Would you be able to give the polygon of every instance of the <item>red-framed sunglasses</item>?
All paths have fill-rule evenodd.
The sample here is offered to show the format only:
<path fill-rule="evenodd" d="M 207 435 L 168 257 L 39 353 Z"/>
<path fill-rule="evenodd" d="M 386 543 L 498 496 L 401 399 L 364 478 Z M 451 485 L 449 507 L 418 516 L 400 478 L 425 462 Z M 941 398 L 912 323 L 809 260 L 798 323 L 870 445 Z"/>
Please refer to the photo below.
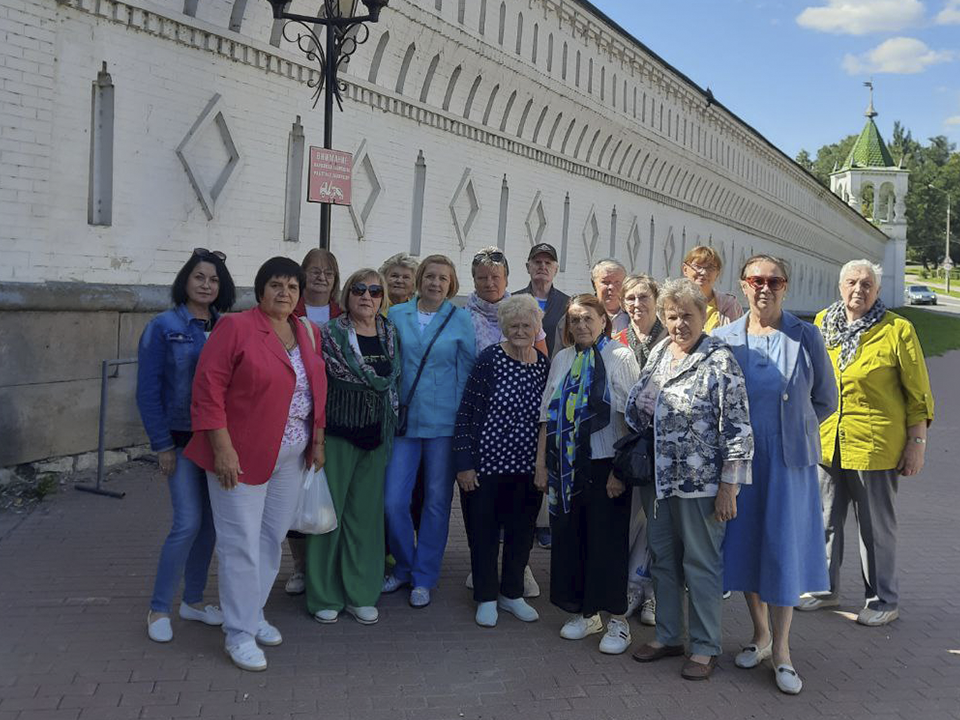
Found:
<path fill-rule="evenodd" d="M 775 292 L 781 290 L 786 286 L 787 282 L 786 278 L 775 276 L 771 277 L 759 276 L 748 276 L 743 280 L 755 290 L 759 290 L 768 286 L 770 290 Z"/>

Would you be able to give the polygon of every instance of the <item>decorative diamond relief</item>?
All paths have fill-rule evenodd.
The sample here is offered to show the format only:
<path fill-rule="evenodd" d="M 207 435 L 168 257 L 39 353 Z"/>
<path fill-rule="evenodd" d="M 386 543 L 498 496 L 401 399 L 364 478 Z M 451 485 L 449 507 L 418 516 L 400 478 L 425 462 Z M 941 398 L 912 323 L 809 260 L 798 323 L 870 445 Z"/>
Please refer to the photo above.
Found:
<path fill-rule="evenodd" d="M 601 236 L 599 225 L 595 210 L 595 206 L 591 206 L 582 233 L 582 238 L 587 260 L 589 265 L 593 265 L 596 252 Z"/>
<path fill-rule="evenodd" d="M 187 173 L 188 177 L 208 220 L 213 220 L 216 209 L 216 205 L 241 163 L 241 154 L 229 128 L 225 114 L 221 94 L 215 94 L 209 102 L 181 142 L 176 151 Z M 226 154 L 225 163 L 211 183 L 204 178 L 201 168 L 201 155 L 210 155 L 209 150 L 216 152 L 218 148 L 204 148 L 202 139 L 208 136 L 207 129 L 214 130 L 219 136 Z"/>
<path fill-rule="evenodd" d="M 542 242 L 548 225 L 547 217 L 542 202 L 542 193 L 538 190 L 525 220 L 525 224 L 526 230 L 531 247 L 536 245 Z"/>
<path fill-rule="evenodd" d="M 352 175 L 353 176 L 352 201 L 349 206 L 349 212 L 356 231 L 358 240 L 365 240 L 365 226 L 380 195 L 385 191 L 380 174 L 377 170 L 373 157 L 368 152 L 366 139 L 364 140 L 354 155 Z"/>
<path fill-rule="evenodd" d="M 466 168 L 459 184 L 449 204 L 449 208 L 461 250 L 465 248 L 472 228 L 481 208 L 472 177 L 472 172 L 471 168 Z"/>
<path fill-rule="evenodd" d="M 628 232 L 626 244 L 628 255 L 630 271 L 634 273 L 640 272 L 639 261 L 639 254 L 641 249 L 642 243 L 639 227 L 639 216 L 635 216 Z"/>
<path fill-rule="evenodd" d="M 664 243 L 663 250 L 663 254 L 665 265 L 669 272 L 674 266 L 674 257 L 676 253 L 676 244 L 673 227 L 671 226 L 667 232 L 667 237 Z"/>

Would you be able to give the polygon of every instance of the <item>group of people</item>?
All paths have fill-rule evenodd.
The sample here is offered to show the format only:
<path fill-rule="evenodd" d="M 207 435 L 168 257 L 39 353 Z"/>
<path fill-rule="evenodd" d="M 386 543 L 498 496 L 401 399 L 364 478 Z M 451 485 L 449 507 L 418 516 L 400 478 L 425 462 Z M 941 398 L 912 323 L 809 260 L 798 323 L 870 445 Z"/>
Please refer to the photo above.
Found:
<path fill-rule="evenodd" d="M 150 639 L 164 643 L 173 639 L 172 602 L 183 583 L 179 618 L 223 626 L 226 651 L 239 668 L 262 671 L 268 665 L 261 647 L 281 644 L 281 632 L 264 617 L 307 468 L 324 469 L 339 525 L 326 535 L 288 536 L 295 565 L 286 591 L 305 592 L 307 609 L 319 623 L 335 623 L 344 611 L 364 625 L 378 622 L 378 596 L 405 588 L 411 607 L 426 608 L 439 581 L 456 485 L 470 551 L 475 623 L 495 627 L 501 611 L 529 623 L 540 617 L 527 599 L 541 592 L 527 562 L 535 539 L 551 548 L 549 600 L 570 615 L 559 634 L 570 641 L 601 633 L 600 652 L 619 655 L 632 645 L 629 614 L 655 627 L 654 638 L 632 653 L 639 663 L 683 655 L 682 678 L 709 679 L 721 652 L 722 597 L 732 591 L 743 592 L 755 631 L 734 662 L 749 669 L 771 658 L 778 689 L 796 695 L 803 685 L 790 656 L 789 633 L 794 612 L 838 605 L 845 515 L 852 502 L 858 520 L 866 601 L 857 622 L 876 627 L 898 617 L 895 498 L 899 478 L 921 472 L 933 401 L 922 351 L 912 324 L 886 309 L 879 297 L 881 269 L 867 260 L 853 260 L 840 270 L 839 299 L 808 323 L 783 309 L 790 282 L 788 263 L 761 253 L 740 267 L 739 284 L 747 305 L 715 288 L 723 263 L 712 247 L 697 246 L 684 257 L 680 277 L 659 283 L 608 258 L 590 270 L 595 293 L 568 297 L 553 285 L 559 261 L 554 247 L 541 242 L 528 253 L 529 285 L 511 295 L 508 260 L 500 248 L 484 247 L 471 258 L 473 290 L 461 308 L 456 264 L 444 255 L 390 257 L 380 269 L 359 268 L 341 284 L 337 259 L 327 250 L 311 250 L 300 264 L 279 256 L 264 263 L 254 279 L 255 308 L 230 314 L 236 293 L 223 252 L 196 249 L 172 283 L 173 308 L 149 322 L 141 339 L 137 398 L 145 428 L 170 488 L 174 522 L 161 553 L 147 624 Z M 625 439 L 647 449 L 648 472 L 628 477 L 620 469 Z M 218 553 L 220 606 L 204 604 L 203 595 L 214 547 Z"/>

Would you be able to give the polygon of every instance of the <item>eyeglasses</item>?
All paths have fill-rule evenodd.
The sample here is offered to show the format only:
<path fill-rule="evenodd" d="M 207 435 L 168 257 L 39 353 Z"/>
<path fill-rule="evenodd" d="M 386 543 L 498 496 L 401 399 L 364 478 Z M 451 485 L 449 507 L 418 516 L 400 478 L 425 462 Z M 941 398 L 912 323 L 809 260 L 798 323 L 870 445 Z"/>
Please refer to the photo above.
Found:
<path fill-rule="evenodd" d="M 759 290 L 767 286 L 771 291 L 776 292 L 782 289 L 786 286 L 787 282 L 786 278 L 775 276 L 771 277 L 757 276 L 750 276 L 743 279 L 747 284 L 755 290 Z"/>
<path fill-rule="evenodd" d="M 504 253 L 497 251 L 490 252 L 481 252 L 476 254 L 473 259 L 472 264 L 477 265 L 486 260 L 499 264 L 504 264 L 506 260 Z"/>
<path fill-rule="evenodd" d="M 227 257 L 222 251 L 217 250 L 211 251 L 207 249 L 198 247 L 193 249 L 193 254 L 202 258 L 212 256 L 217 258 L 222 261 L 226 261 Z"/>
<path fill-rule="evenodd" d="M 714 271 L 718 269 L 715 265 L 708 265 L 702 266 L 697 264 L 691 263 L 684 263 L 685 265 L 697 274 L 707 274 Z"/>
<path fill-rule="evenodd" d="M 368 285 L 364 283 L 356 283 L 351 286 L 350 291 L 353 296 L 358 297 L 362 297 L 367 292 L 369 292 L 370 297 L 374 299 L 382 297 L 383 293 L 383 287 L 378 284 L 374 284 Z"/>
<path fill-rule="evenodd" d="M 329 269 L 325 270 L 311 269 L 307 274 L 310 277 L 314 279 L 324 278 L 333 278 L 337 275 L 335 271 Z"/>

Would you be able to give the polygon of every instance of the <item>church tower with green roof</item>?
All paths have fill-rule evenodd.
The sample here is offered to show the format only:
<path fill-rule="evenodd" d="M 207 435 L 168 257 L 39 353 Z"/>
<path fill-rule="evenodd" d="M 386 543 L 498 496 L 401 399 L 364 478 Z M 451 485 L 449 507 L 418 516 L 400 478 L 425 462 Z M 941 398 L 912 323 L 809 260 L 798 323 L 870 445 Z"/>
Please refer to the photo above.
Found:
<path fill-rule="evenodd" d="M 890 238 L 883 262 L 882 298 L 889 307 L 899 306 L 903 300 L 905 256 L 907 226 L 905 208 L 909 172 L 902 167 L 903 158 L 895 162 L 873 119 L 878 115 L 874 108 L 872 83 L 864 83 L 870 90 L 870 101 L 866 113 L 867 120 L 859 136 L 841 166 L 830 175 L 830 187 L 832 192 L 875 225 Z"/>

